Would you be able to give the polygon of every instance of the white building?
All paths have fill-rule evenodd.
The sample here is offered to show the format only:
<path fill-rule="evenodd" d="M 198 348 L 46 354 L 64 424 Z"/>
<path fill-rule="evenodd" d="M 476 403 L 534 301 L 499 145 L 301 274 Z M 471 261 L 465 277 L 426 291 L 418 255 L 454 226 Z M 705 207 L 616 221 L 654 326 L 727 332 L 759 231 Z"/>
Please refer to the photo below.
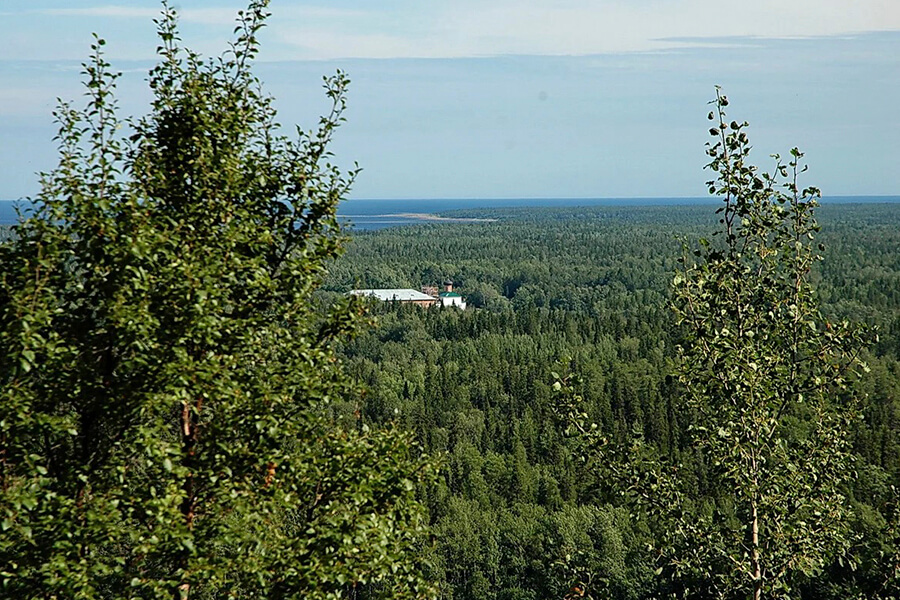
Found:
<path fill-rule="evenodd" d="M 392 302 L 409 303 L 424 306 L 456 307 L 463 310 L 467 307 L 464 298 L 459 294 L 453 291 L 453 281 L 447 281 L 444 285 L 444 291 L 437 293 L 437 287 L 427 287 L 421 292 L 410 289 L 359 289 L 348 292 L 353 295 L 371 297 L 386 302 Z"/>
<path fill-rule="evenodd" d="M 355 295 L 372 297 L 382 301 L 389 302 L 394 301 L 404 303 L 411 303 L 424 306 L 434 306 L 438 301 L 438 299 L 423 293 L 410 289 L 360 289 L 356 290 L 351 290 L 350 294 Z"/>
<path fill-rule="evenodd" d="M 464 310 L 466 307 L 466 303 L 463 297 L 459 294 L 453 291 L 453 282 L 449 280 L 444 283 L 444 290 L 438 294 L 438 300 L 442 307 L 453 306 Z"/>
<path fill-rule="evenodd" d="M 442 307 L 451 306 L 462 309 L 466 309 L 466 303 L 463 297 L 459 294 L 455 292 L 440 292 L 438 299 Z"/>

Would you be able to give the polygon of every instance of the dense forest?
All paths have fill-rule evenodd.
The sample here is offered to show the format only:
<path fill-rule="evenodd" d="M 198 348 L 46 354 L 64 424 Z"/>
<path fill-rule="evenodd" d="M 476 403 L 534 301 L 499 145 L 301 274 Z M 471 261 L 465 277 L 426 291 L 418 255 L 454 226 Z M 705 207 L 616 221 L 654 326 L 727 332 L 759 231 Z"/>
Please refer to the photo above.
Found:
<path fill-rule="evenodd" d="M 500 600 L 576 597 L 650 598 L 662 595 L 647 541 L 654 532 L 607 490 L 598 467 L 582 455 L 560 418 L 554 384 L 560 372 L 573 381 L 590 417 L 614 443 L 626 444 L 637 433 L 666 455 L 686 452 L 680 443 L 691 418 L 677 410 L 677 387 L 672 378 L 675 349 L 683 333 L 676 325 L 670 305 L 671 284 L 684 241 L 711 235 L 717 219 L 711 206 L 510 209 L 455 212 L 453 216 L 490 217 L 497 222 L 472 224 L 433 224 L 354 233 L 347 254 L 332 264 L 320 297 L 325 301 L 352 288 L 418 287 L 452 279 L 470 303 L 469 310 L 432 309 L 377 303 L 370 308 L 377 324 L 340 347 L 347 371 L 367 390 L 365 400 L 341 407 L 339 417 L 367 424 L 396 423 L 413 432 L 426 451 L 443 457 L 441 481 L 419 491 L 429 510 L 433 534 L 429 563 L 445 599 Z M 900 476 L 900 211 L 894 204 L 827 204 L 818 210 L 826 256 L 811 275 L 818 299 L 829 318 L 860 322 L 876 328 L 863 355 L 871 371 L 855 384 L 863 403 L 852 428 L 857 477 L 846 497 L 851 498 L 854 534 L 852 549 L 817 577 L 799 582 L 803 598 L 885 597 L 896 593 L 896 491 Z M 685 477 L 701 489 L 705 466 L 697 464 Z"/>
<path fill-rule="evenodd" d="M 707 186 L 725 205 L 464 211 L 450 216 L 479 218 L 477 223 L 441 223 L 354 234 L 345 255 L 338 209 L 358 174 L 331 165 L 330 142 L 343 120 L 349 78 L 340 71 L 322 82 L 331 107 L 314 128 L 286 136 L 252 66 L 268 13 L 268 0 L 253 0 L 238 15 L 233 41 L 218 59 L 205 59 L 181 46 L 176 11 L 164 0 L 157 24 L 159 62 L 147 77 L 153 100 L 147 115 L 122 119 L 117 113 L 116 79 L 97 36 L 84 67 L 85 107 L 62 102 L 54 114 L 60 162 L 43 175 L 33 211 L 11 230 L 0 231 L 0 596 L 15 598 L 247 598 L 472 600 L 894 598 L 900 594 L 900 215 L 897 204 L 825 205 L 814 219 L 819 189 L 797 187 L 802 155 L 796 148 L 767 175 L 750 165 L 746 124 L 726 120 L 727 99 L 717 86 L 706 153 L 714 179 Z M 436 286 L 449 277 L 470 303 L 467 310 L 372 302 L 347 293 L 350 289 Z"/>

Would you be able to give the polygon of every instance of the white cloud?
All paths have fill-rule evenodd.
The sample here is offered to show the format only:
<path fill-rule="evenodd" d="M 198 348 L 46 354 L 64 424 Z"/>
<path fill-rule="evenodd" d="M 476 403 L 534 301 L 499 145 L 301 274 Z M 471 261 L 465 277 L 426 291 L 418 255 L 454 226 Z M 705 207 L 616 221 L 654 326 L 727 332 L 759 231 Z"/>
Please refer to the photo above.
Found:
<path fill-rule="evenodd" d="M 65 8 L 43 9 L 28 11 L 37 14 L 52 16 L 70 16 L 104 18 L 156 18 L 160 13 L 159 9 L 153 9 L 134 7 L 109 5 L 111 6 L 102 6 L 79 8 Z"/>
<path fill-rule="evenodd" d="M 159 7 L 151 8 L 116 5 L 92 6 L 91 7 L 38 9 L 27 12 L 34 14 L 55 17 L 80 17 L 102 19 L 138 19 L 147 21 L 160 17 L 161 11 Z M 229 8 L 206 8 L 204 9 L 193 9 L 177 10 L 181 22 L 209 25 L 230 25 L 234 23 L 237 15 L 237 9 Z"/>
<path fill-rule="evenodd" d="M 829 36 L 880 30 L 900 30 L 900 0 L 758 0 L 490 0 L 453 0 L 437 2 L 390 0 L 379 4 L 358 0 L 352 8 L 335 8 L 320 0 L 320 7 L 282 1 L 272 4 L 273 17 L 265 34 L 274 44 L 263 40 L 265 60 L 346 58 L 460 57 L 511 54 L 577 55 L 655 50 L 699 43 L 699 38 L 745 36 L 768 38 Z M 122 0 L 115 4 L 23 10 L 15 15 L 37 15 L 74 30 L 83 25 L 68 24 L 68 17 L 87 17 L 92 28 L 102 32 L 114 28 L 92 20 L 129 20 L 128 28 L 153 34 L 149 20 L 160 15 L 157 6 Z M 216 0 L 217 5 L 200 8 L 186 1 L 179 12 L 187 45 L 214 54 L 230 31 L 244 0 Z M 128 58 L 152 58 L 152 52 L 129 37 L 110 50 Z M 19 54 L 51 55 L 55 42 L 42 40 Z M 68 53 L 61 50 L 54 55 L 60 58 Z"/>
<path fill-rule="evenodd" d="M 296 25 L 289 19 L 272 21 L 283 41 L 296 45 L 303 58 L 369 57 L 450 57 L 507 54 L 585 54 L 652 50 L 677 45 L 666 39 L 739 36 L 772 37 L 813 37 L 869 31 L 900 29 L 900 3 L 896 0 L 794 0 L 789 3 L 778 0 L 575 0 L 568 1 L 534 0 L 504 0 L 489 3 L 471 0 L 443 4 L 437 9 L 430 3 L 420 3 L 396 20 L 397 24 L 385 28 L 384 8 L 370 9 L 370 19 L 355 19 L 345 22 L 334 19 L 323 19 Z"/>
<path fill-rule="evenodd" d="M 50 16 L 134 19 L 153 19 L 160 16 L 162 10 L 158 7 L 151 8 L 122 5 L 99 5 L 90 7 L 70 8 L 53 8 L 28 10 L 22 12 Z M 243 8 L 243 3 L 235 3 L 231 7 L 185 8 L 175 7 L 180 21 L 197 24 L 212 25 L 234 24 L 239 10 Z M 293 19 L 338 19 L 365 15 L 365 11 L 336 9 L 327 7 L 277 7 L 278 16 Z M 0 15 L 11 16 L 23 13 L 0 12 Z"/>

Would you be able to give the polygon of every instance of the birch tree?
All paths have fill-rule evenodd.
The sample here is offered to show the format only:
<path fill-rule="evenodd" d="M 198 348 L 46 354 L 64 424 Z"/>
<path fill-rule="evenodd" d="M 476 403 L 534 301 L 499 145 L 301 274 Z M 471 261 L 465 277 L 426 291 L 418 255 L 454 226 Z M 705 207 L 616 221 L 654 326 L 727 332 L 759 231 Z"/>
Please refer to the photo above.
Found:
<path fill-rule="evenodd" d="M 255 0 L 239 16 L 232 47 L 220 58 L 205 59 L 181 47 L 174 12 L 165 3 L 158 23 L 160 61 L 148 77 L 154 99 L 148 116 L 121 120 L 116 111 L 115 81 L 99 37 L 84 68 L 87 102 L 83 110 L 63 103 L 57 111 L 59 165 L 44 176 L 33 214 L 16 227 L 15 238 L 0 250 L 0 596 L 20 598 L 339 598 L 362 588 L 377 596 L 410 598 L 429 594 L 416 565 L 424 518 L 414 490 L 430 471 L 409 437 L 393 430 L 373 431 L 333 419 L 334 401 L 354 395 L 333 352 L 334 342 L 353 331 L 360 308 L 345 302 L 323 317 L 311 298 L 328 262 L 340 253 L 342 239 L 335 213 L 355 177 L 331 165 L 328 146 L 343 117 L 348 80 L 341 72 L 324 82 L 331 108 L 314 129 L 285 134 L 251 69 L 267 14 L 267 1 Z"/>
<path fill-rule="evenodd" d="M 821 314 L 809 279 L 823 247 L 814 240 L 819 228 L 813 216 L 821 193 L 815 187 L 799 187 L 803 154 L 794 148 L 785 162 L 776 155 L 771 173 L 763 173 L 751 163 L 747 124 L 726 120 L 727 98 L 717 90 L 707 151 L 715 178 L 708 183 L 710 193 L 721 197 L 720 228 L 713 240 L 700 240 L 699 248 L 685 256 L 674 282 L 674 310 L 686 336 L 678 350 L 679 378 L 685 393 L 684 408 L 696 417 L 691 432 L 694 449 L 707 467 L 709 506 L 690 522 L 676 523 L 681 529 L 684 555 L 672 558 L 675 569 L 705 576 L 709 591 L 722 598 L 790 598 L 796 583 L 816 573 L 847 550 L 852 538 L 847 523 L 849 504 L 845 494 L 855 466 L 848 435 L 856 404 L 847 382 L 863 366 L 857 358 L 862 345 L 861 332 L 846 322 L 832 323 Z"/>

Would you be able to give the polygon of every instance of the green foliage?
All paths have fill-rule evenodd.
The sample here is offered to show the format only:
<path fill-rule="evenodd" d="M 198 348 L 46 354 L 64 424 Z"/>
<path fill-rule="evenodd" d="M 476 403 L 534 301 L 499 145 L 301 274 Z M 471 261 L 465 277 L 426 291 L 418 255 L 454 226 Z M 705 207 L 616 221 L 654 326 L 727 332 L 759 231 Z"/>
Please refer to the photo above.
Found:
<path fill-rule="evenodd" d="M 316 311 L 311 295 L 341 244 L 334 210 L 354 179 L 329 165 L 328 143 L 342 119 L 348 80 L 341 72 L 325 81 L 333 109 L 312 133 L 299 129 L 293 140 L 280 133 L 271 103 L 250 71 L 268 2 L 255 0 L 239 17 L 234 44 L 220 59 L 206 60 L 180 47 L 174 13 L 166 4 L 158 24 L 161 61 L 148 78 L 154 97 L 149 115 L 124 123 L 115 115 L 114 80 L 97 39 L 85 71 L 88 102 L 84 111 L 63 103 L 58 111 L 60 158 L 56 169 L 44 175 L 36 213 L 16 227 L 16 238 L 0 247 L 0 588 L 5 598 L 339 598 L 354 590 L 377 596 L 410 598 L 430 593 L 417 572 L 425 518 L 414 489 L 431 481 L 431 469 L 408 434 L 354 424 L 339 426 L 332 417 L 336 400 L 354 394 L 333 351 L 334 342 L 354 331 L 359 306 L 343 301 L 325 315 Z"/>
<path fill-rule="evenodd" d="M 812 245 L 818 227 L 812 216 L 819 193 L 815 188 L 799 189 L 797 182 L 802 155 L 794 149 L 786 166 L 777 159 L 772 174 L 761 173 L 749 163 L 750 145 L 742 124 L 725 120 L 726 97 L 717 95 L 708 151 L 716 180 L 709 182 L 710 192 L 724 198 L 720 210 L 723 240 L 700 240 L 700 248 L 682 259 L 683 269 L 675 278 L 673 302 L 678 323 L 684 327 L 685 337 L 678 349 L 679 381 L 684 390 L 680 411 L 691 418 L 685 441 L 690 461 L 658 462 L 654 453 L 639 443 L 612 472 L 625 486 L 625 494 L 653 523 L 661 574 L 673 582 L 672 594 L 685 597 L 752 598 L 788 598 L 805 582 L 847 552 L 853 540 L 847 494 L 855 463 L 850 436 L 857 405 L 847 380 L 860 366 L 861 334 L 846 322 L 835 326 L 821 315 L 809 283 L 810 272 L 820 257 Z M 702 479 L 692 486 L 699 494 L 691 494 L 685 473 L 699 469 Z"/>
<path fill-rule="evenodd" d="M 708 153 L 717 178 L 709 183 L 710 192 L 724 198 L 719 210 L 721 230 L 684 258 L 674 283 L 673 306 L 684 336 L 677 346 L 678 383 L 673 412 L 689 425 L 674 435 L 668 448 L 646 443 L 644 430 L 625 445 L 591 422 L 586 400 L 572 377 L 557 382 L 562 411 L 570 429 L 589 446 L 584 450 L 607 481 L 613 501 L 623 502 L 651 527 L 658 579 L 651 596 L 742 598 L 834 597 L 891 593 L 893 577 L 858 587 L 859 581 L 891 570 L 878 561 L 895 555 L 893 550 L 871 549 L 870 538 L 894 545 L 891 525 L 872 522 L 870 504 L 852 505 L 853 488 L 862 491 L 857 476 L 859 467 L 878 477 L 879 467 L 861 466 L 857 452 L 870 433 L 855 417 L 870 412 L 872 404 L 860 409 L 858 376 L 869 370 L 860 359 L 865 333 L 845 320 L 835 323 L 822 314 L 810 283 L 823 246 L 813 244 L 818 227 L 813 217 L 819 191 L 797 187 L 802 155 L 795 149 L 786 165 L 777 158 L 773 173 L 763 174 L 750 164 L 746 123 L 726 122 L 726 97 L 717 94 Z M 823 585 L 828 571 L 851 584 Z M 870 497 L 885 499 L 891 494 L 869 487 Z M 848 573 L 865 564 L 868 574 L 862 578 Z M 890 520 L 895 511 L 886 507 L 880 512 Z"/>
<path fill-rule="evenodd" d="M 711 590 L 719 597 L 789 597 L 797 583 L 820 572 L 831 560 L 847 551 L 852 540 L 846 494 L 855 469 L 849 432 L 858 407 L 846 378 L 866 368 L 857 358 L 864 343 L 860 332 L 845 321 L 834 325 L 822 316 L 808 279 L 814 263 L 821 259 L 813 243 L 818 226 L 813 218 L 819 190 L 798 188 L 802 154 L 794 148 L 786 165 L 777 158 L 772 174 L 761 173 L 749 163 L 750 147 L 744 124 L 726 121 L 724 95 L 717 95 L 708 151 L 716 180 L 709 182 L 710 192 L 724 198 L 720 211 L 724 245 L 702 241 L 693 261 L 685 259 L 683 271 L 675 278 L 674 304 L 678 322 L 686 328 L 686 338 L 680 350 L 680 379 L 687 399 L 685 408 L 695 416 L 691 434 L 695 449 L 707 466 L 706 477 L 714 489 L 729 491 L 726 495 L 712 494 L 710 508 L 700 519 L 678 522 L 679 534 L 691 541 L 672 546 L 674 571 L 706 578 Z"/>
<path fill-rule="evenodd" d="M 676 327 L 667 299 L 680 251 L 676 236 L 717 238 L 713 202 L 707 205 L 650 207 L 640 206 L 468 210 L 465 215 L 499 219 L 493 223 L 424 225 L 356 233 L 345 256 L 328 269 L 327 296 L 361 285 L 424 285 L 450 275 L 470 300 L 472 291 L 490 290 L 499 301 L 463 312 L 376 304 L 377 326 L 341 346 L 349 372 L 367 388 L 367 402 L 340 407 L 349 420 L 358 408 L 367 424 L 397 421 L 431 451 L 447 453 L 440 482 L 425 492 L 435 533 L 433 576 L 445 597 L 460 600 L 525 597 L 659 598 L 675 590 L 669 577 L 653 576 L 660 562 L 646 547 L 662 545 L 663 535 L 642 510 L 623 511 L 621 496 L 610 493 L 608 464 L 581 443 L 582 437 L 567 438 L 556 420 L 553 371 L 573 374 L 568 383 L 586 423 L 597 423 L 596 434 L 608 440 L 607 458 L 615 451 L 650 466 L 627 473 L 657 473 L 660 459 L 677 464 L 685 502 L 677 506 L 688 520 L 707 508 L 700 495 L 725 496 L 730 490 L 714 488 L 689 441 L 690 415 L 681 410 L 681 388 L 671 376 L 684 331 Z M 859 320 L 880 326 L 880 341 L 864 354 L 873 371 L 855 385 L 861 416 L 851 424 L 857 476 L 845 492 L 855 544 L 847 554 L 795 590 L 795 597 L 822 600 L 897 596 L 893 570 L 896 513 L 889 486 L 898 484 L 900 371 L 895 322 L 900 314 L 900 212 L 895 204 L 826 204 L 817 209 L 827 250 L 810 275 L 829 321 Z M 503 296 L 504 283 L 522 275 L 538 293 Z M 635 430 L 642 435 L 639 455 L 629 453 Z"/>

